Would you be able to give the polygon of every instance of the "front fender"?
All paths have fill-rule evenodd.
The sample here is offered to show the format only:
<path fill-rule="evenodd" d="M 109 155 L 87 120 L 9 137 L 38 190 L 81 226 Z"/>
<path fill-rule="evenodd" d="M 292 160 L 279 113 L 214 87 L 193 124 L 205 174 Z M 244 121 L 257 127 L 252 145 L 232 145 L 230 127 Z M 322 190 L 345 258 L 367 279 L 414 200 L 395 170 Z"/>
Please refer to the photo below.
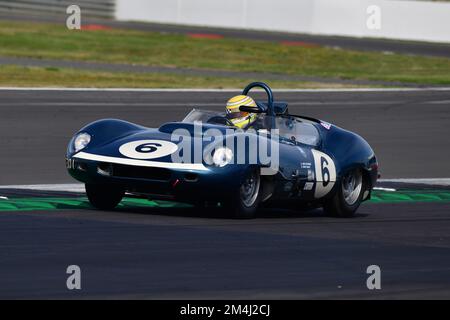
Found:
<path fill-rule="evenodd" d="M 76 136 L 80 133 L 85 132 L 91 135 L 91 141 L 87 147 L 83 150 L 87 151 L 90 149 L 98 147 L 109 143 L 115 140 L 123 137 L 137 132 L 143 130 L 148 129 L 146 128 L 126 121 L 115 119 L 103 119 L 91 123 L 87 125 L 81 129 L 73 136 L 68 145 L 66 155 L 68 158 L 72 157 L 75 153 L 73 147 L 73 143 Z"/>

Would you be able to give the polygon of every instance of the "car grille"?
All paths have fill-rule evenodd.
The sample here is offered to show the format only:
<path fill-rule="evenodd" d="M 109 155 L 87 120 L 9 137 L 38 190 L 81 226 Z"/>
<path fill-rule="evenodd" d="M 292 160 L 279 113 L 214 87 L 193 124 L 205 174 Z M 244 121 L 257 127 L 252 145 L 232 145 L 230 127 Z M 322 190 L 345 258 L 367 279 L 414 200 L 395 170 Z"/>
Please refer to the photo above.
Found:
<path fill-rule="evenodd" d="M 116 164 L 113 164 L 112 173 L 113 171 L 113 176 L 117 177 L 132 178 L 142 179 L 157 180 L 166 181 L 170 180 L 171 176 L 171 170 L 163 168 L 143 167 L 132 166 Z"/>

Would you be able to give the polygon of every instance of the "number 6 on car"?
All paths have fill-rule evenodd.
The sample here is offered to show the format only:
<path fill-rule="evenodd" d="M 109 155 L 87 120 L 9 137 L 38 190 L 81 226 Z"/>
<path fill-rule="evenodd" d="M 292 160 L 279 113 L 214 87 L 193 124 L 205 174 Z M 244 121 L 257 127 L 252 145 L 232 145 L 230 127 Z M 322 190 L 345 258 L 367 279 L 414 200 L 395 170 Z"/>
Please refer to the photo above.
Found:
<path fill-rule="evenodd" d="M 130 158 L 137 159 L 154 159 L 163 157 L 169 155 L 173 153 L 178 149 L 177 145 L 171 142 L 162 140 L 138 140 L 140 141 L 135 141 L 124 144 L 119 148 L 119 152 L 123 155 Z"/>
<path fill-rule="evenodd" d="M 317 150 L 311 149 L 314 158 L 316 178 L 316 187 L 314 197 L 317 198 L 322 198 L 331 191 L 334 185 L 336 178 L 336 170 L 335 165 L 332 159 L 326 154 Z"/>

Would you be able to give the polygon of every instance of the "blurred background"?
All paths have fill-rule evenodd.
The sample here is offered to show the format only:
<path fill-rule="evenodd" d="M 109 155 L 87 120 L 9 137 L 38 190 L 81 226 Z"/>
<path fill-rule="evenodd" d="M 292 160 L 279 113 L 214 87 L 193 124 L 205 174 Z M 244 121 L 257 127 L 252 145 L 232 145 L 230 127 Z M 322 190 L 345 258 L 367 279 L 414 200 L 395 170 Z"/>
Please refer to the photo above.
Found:
<path fill-rule="evenodd" d="M 147 87 L 174 88 L 181 87 L 238 88 L 252 80 L 268 81 L 275 88 L 307 88 L 445 86 L 450 84 L 450 1 L 356 0 L 277 0 L 232 0 L 226 1 L 204 0 L 0 0 L 0 86 L 124 87 Z M 79 5 L 81 30 L 70 30 L 66 24 L 73 22 L 73 12 L 66 9 L 71 5 Z"/>

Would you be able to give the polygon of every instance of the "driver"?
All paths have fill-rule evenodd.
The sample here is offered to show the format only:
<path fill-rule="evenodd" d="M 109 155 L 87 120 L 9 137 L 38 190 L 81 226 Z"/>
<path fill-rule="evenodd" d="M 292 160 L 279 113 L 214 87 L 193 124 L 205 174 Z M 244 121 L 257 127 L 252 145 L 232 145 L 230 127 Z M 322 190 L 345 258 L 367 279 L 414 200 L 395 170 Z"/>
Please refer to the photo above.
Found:
<path fill-rule="evenodd" d="M 258 116 L 256 113 L 243 112 L 239 110 L 240 105 L 241 106 L 257 107 L 256 102 L 249 96 L 243 95 L 239 95 L 233 97 L 227 101 L 226 108 L 226 118 L 230 120 L 233 124 L 235 126 L 242 129 L 247 128 L 257 120 Z"/>

